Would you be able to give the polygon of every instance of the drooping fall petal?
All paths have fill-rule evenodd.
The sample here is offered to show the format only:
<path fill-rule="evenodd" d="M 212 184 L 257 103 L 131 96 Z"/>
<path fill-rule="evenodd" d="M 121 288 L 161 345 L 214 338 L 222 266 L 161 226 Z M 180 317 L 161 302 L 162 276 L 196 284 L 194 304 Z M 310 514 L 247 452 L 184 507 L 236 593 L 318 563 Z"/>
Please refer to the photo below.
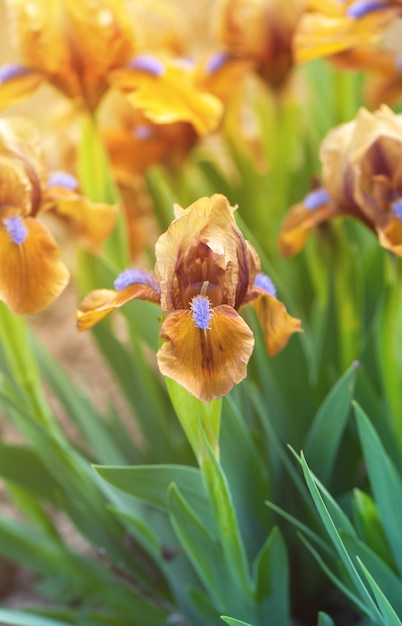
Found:
<path fill-rule="evenodd" d="M 8 229 L 3 226 L 0 231 L 0 299 L 4 301 L 15 314 L 32 314 L 42 311 L 54 301 L 68 283 L 69 273 L 60 256 L 60 250 L 52 236 L 44 225 L 32 218 L 23 219 L 17 216 L 21 222 Z"/>
<path fill-rule="evenodd" d="M 55 208 L 57 214 L 71 222 L 75 230 L 82 238 L 84 242 L 88 247 L 95 248 L 99 246 L 111 233 L 116 223 L 118 209 L 116 205 L 111 205 L 104 203 L 93 203 L 87 199 L 77 194 L 73 194 L 69 197 L 67 196 L 58 198 Z"/>
<path fill-rule="evenodd" d="M 221 119 L 223 111 L 223 106 L 220 100 L 195 84 L 195 72 L 193 67 L 170 61 L 163 62 L 155 57 L 143 55 L 134 60 L 129 68 L 114 71 L 111 75 L 111 83 L 126 92 L 128 99 L 133 106 L 143 111 L 146 116 L 154 123 L 170 123 L 180 121 L 191 123 L 199 135 L 203 135 L 216 129 Z"/>
<path fill-rule="evenodd" d="M 353 17 L 348 14 L 349 2 L 326 2 L 313 2 L 317 11 L 306 12 L 299 21 L 293 42 L 296 63 L 300 63 L 323 57 L 327 57 L 357 47 L 372 45 L 380 38 L 391 19 L 397 15 L 400 10 L 396 7 L 392 7 L 384 3 L 384 8 L 380 10 L 367 12 L 359 17 Z"/>
<path fill-rule="evenodd" d="M 287 344 L 290 338 L 293 333 L 302 331 L 300 320 L 289 315 L 284 304 L 274 296 L 264 293 L 261 289 L 261 295 L 251 303 L 255 309 L 264 335 L 267 352 L 270 356 L 274 356 L 280 352 Z"/>
<path fill-rule="evenodd" d="M 224 395 L 230 391 L 234 385 L 244 379 L 247 373 L 247 365 L 254 346 L 254 339 L 252 331 L 232 307 L 224 304 L 213 309 L 208 328 L 200 328 L 195 325 L 192 310 L 180 310 L 169 313 L 162 325 L 160 334 L 165 341 L 159 350 L 157 355 L 159 368 L 162 374 L 173 379 L 202 401 L 207 402 Z"/>
<path fill-rule="evenodd" d="M 100 289 L 90 292 L 82 301 L 76 313 L 77 327 L 80 332 L 89 329 L 100 321 L 113 311 L 130 301 L 136 299 L 144 300 L 159 304 L 160 298 L 159 292 L 147 284 L 135 283 L 126 287 L 120 291 L 105 289 Z"/>
<path fill-rule="evenodd" d="M 330 198 L 324 189 L 322 188 L 311 193 L 304 201 L 293 206 L 285 218 L 282 225 L 278 241 L 279 249 L 282 255 L 288 257 L 297 254 L 304 246 L 310 233 L 319 225 L 332 218 L 342 214 L 340 209 Z M 308 203 L 309 196 L 311 198 L 314 193 L 318 199 L 318 192 L 324 192 L 321 199 L 315 207 Z"/>
<path fill-rule="evenodd" d="M 0 110 L 3 110 L 19 102 L 34 93 L 44 79 L 42 75 L 34 70 L 30 70 L 20 65 L 5 65 L 0 68 Z"/>

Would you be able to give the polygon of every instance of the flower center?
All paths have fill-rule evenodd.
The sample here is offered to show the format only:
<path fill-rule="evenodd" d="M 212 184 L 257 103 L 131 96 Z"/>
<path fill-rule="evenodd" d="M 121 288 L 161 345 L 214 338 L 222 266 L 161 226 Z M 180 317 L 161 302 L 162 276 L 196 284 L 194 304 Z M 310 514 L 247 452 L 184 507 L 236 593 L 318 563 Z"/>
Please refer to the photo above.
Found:
<path fill-rule="evenodd" d="M 192 312 L 194 322 L 196 327 L 205 330 L 210 329 L 210 322 L 212 318 L 213 314 L 212 307 L 209 298 L 201 294 L 200 294 L 192 298 L 190 305 L 190 308 Z"/>
<path fill-rule="evenodd" d="M 15 244 L 20 245 L 24 242 L 28 235 L 28 231 L 26 226 L 23 220 L 20 216 L 16 215 L 12 215 L 4 219 L 4 224 L 7 231 L 11 239 Z"/>

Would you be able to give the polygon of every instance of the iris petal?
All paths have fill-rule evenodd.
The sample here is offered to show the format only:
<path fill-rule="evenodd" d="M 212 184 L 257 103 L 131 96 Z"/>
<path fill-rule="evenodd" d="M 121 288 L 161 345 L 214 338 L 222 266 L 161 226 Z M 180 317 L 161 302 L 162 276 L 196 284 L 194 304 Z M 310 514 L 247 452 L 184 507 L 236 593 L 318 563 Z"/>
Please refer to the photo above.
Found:
<path fill-rule="evenodd" d="M 253 349 L 254 343 L 253 333 L 244 321 L 233 308 L 227 305 L 222 305 L 213 309 L 213 315 L 210 320 L 210 328 L 203 330 L 194 324 L 193 315 L 190 310 L 180 310 L 169 313 L 161 327 L 161 336 L 165 341 L 157 355 L 159 368 L 162 374 L 173 379 L 202 401 L 207 402 L 226 394 L 247 375 L 247 365 Z"/>
<path fill-rule="evenodd" d="M 95 290 L 89 293 L 82 301 L 79 308 L 76 313 L 77 327 L 80 332 L 89 329 L 115 310 L 130 301 L 136 299 L 144 300 L 159 304 L 160 298 L 159 293 L 147 285 L 137 283 L 127 286 L 124 290 L 118 291 L 103 289 Z"/>
<path fill-rule="evenodd" d="M 264 294 L 253 302 L 264 335 L 267 351 L 270 356 L 274 356 L 280 352 L 287 344 L 292 334 L 301 331 L 301 321 L 289 315 L 286 310 L 284 304 L 271 295 Z"/>
<path fill-rule="evenodd" d="M 68 271 L 60 257 L 60 250 L 49 231 L 39 222 L 32 218 L 28 218 L 23 221 L 26 232 L 26 238 L 18 246 L 12 241 L 6 229 L 0 229 L 0 299 L 4 301 L 15 314 L 37 313 L 49 306 L 67 285 L 69 275 Z"/>

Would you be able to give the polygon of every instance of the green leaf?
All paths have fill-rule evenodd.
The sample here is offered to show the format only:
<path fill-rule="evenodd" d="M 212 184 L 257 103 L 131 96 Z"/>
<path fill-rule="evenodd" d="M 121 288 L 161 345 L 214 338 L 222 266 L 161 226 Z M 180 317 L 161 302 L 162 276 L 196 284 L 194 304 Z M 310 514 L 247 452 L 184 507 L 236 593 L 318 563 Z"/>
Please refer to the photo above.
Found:
<path fill-rule="evenodd" d="M 57 399 L 65 410 L 68 417 L 77 425 L 85 440 L 89 444 L 99 460 L 106 463 L 121 463 L 126 459 L 116 445 L 108 430 L 103 417 L 96 409 L 84 393 L 61 368 L 59 364 L 43 347 L 37 340 L 33 338 L 35 353 L 42 373 L 54 392 Z"/>
<path fill-rule="evenodd" d="M 375 597 L 381 612 L 383 618 L 382 621 L 383 626 L 402 626 L 402 622 L 400 620 L 384 594 L 372 576 L 363 563 L 359 559 L 359 563 L 367 579 Z"/>
<path fill-rule="evenodd" d="M 311 472 L 302 453 L 301 458 L 301 463 L 304 475 L 309 489 L 324 526 L 336 550 L 348 576 L 349 580 L 350 591 L 358 596 L 367 608 L 367 612 L 371 616 L 378 614 L 378 610 L 371 597 L 354 564 L 352 559 L 347 550 L 337 528 L 337 526 L 329 511 L 317 485 L 318 482 Z M 332 506 L 332 510 L 337 510 Z"/>
<path fill-rule="evenodd" d="M 94 466 L 94 468 L 99 475 L 112 486 L 122 491 L 160 508 L 169 511 L 169 498 L 168 491 L 171 483 L 175 483 L 180 491 L 195 513 L 207 527 L 212 528 L 214 524 L 211 510 L 199 470 L 195 468 L 177 465 L 161 465 L 152 466 L 150 465 L 123 467 Z"/>
<path fill-rule="evenodd" d="M 347 536 L 343 536 L 343 540 L 349 554 L 353 555 L 359 560 L 363 562 L 377 583 L 382 589 L 386 590 L 387 598 L 390 603 L 398 615 L 402 615 L 402 581 L 394 571 L 368 546 L 362 541 L 351 538 Z"/>
<path fill-rule="evenodd" d="M 286 547 L 280 532 L 276 527 L 271 532 L 253 564 L 253 568 L 256 587 L 255 592 L 256 601 L 259 606 L 259 615 L 261 624 L 269 623 L 271 621 L 281 626 L 291 626 L 290 607 L 289 582 L 289 571 Z"/>
<path fill-rule="evenodd" d="M 38 456 L 35 450 L 22 445 L 13 445 L 0 443 L 0 475 L 4 478 L 35 494 L 41 498 L 46 498 L 54 502 L 54 496 L 59 488 L 57 482 Z"/>
<path fill-rule="evenodd" d="M 221 619 L 225 622 L 230 626 L 253 626 L 252 624 L 233 618 L 225 616 L 221 616 Z"/>
<path fill-rule="evenodd" d="M 317 626 L 335 626 L 335 624 L 333 620 L 326 614 L 322 612 L 320 612 L 318 616 L 318 619 Z"/>
<path fill-rule="evenodd" d="M 270 513 L 264 503 L 265 499 L 271 496 L 271 486 L 265 461 L 254 440 L 244 417 L 244 413 L 230 394 L 225 399 L 223 405 L 223 415 L 220 440 L 221 454 L 221 464 L 229 485 L 233 486 L 232 491 L 233 500 L 243 539 L 249 558 L 253 559 L 260 548 L 266 536 L 266 529 L 271 526 Z M 254 489 L 249 489 L 252 484 Z"/>
<path fill-rule="evenodd" d="M 304 452 L 312 471 L 327 485 L 333 473 L 334 464 L 339 448 L 349 413 L 355 385 L 357 364 L 353 364 L 338 381 L 326 397 L 315 417 L 308 434 L 304 447 Z"/>
<path fill-rule="evenodd" d="M 353 516 L 354 522 L 360 536 L 368 547 L 372 549 L 384 562 L 393 565 L 393 557 L 386 535 L 385 535 L 378 509 L 375 503 L 369 495 L 356 488 L 353 492 L 352 506 L 353 508 Z"/>
<path fill-rule="evenodd" d="M 402 480 L 394 465 L 386 453 L 379 438 L 365 413 L 356 403 L 355 410 L 360 438 L 363 448 L 364 456 L 371 486 L 378 509 L 383 527 L 391 548 L 395 562 L 400 574 L 402 574 L 402 549 L 401 526 L 400 522 L 402 518 Z"/>
<path fill-rule="evenodd" d="M 217 542 L 206 527 L 202 523 L 180 493 L 176 486 L 172 484 L 170 490 L 170 505 L 172 525 L 181 544 L 201 580 L 218 610 L 223 610 L 230 595 L 230 578 L 228 574 L 227 566 L 224 562 L 222 552 Z"/>
<path fill-rule="evenodd" d="M 3 626 L 70 626 L 78 624 L 78 622 L 67 622 L 56 619 L 49 618 L 39 614 L 0 608 L 0 620 Z"/>
<path fill-rule="evenodd" d="M 217 536 L 221 543 L 226 566 L 233 579 L 233 583 L 245 598 L 251 594 L 251 587 L 250 572 L 243 540 L 240 531 L 234 506 L 233 499 L 227 479 L 219 462 L 205 438 L 203 457 L 201 463 L 201 471 L 205 486 L 208 492 L 215 520 L 215 525 Z"/>

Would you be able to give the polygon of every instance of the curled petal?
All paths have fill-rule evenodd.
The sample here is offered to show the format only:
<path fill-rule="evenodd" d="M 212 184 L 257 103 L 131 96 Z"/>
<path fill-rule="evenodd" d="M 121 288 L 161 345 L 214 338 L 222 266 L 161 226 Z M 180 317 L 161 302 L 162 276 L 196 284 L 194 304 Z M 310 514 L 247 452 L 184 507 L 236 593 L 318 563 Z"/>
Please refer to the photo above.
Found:
<path fill-rule="evenodd" d="M 227 394 L 233 386 L 246 377 L 248 362 L 254 346 L 254 339 L 252 331 L 232 307 L 225 305 L 214 308 L 208 329 L 199 328 L 194 324 L 193 313 L 189 310 L 180 310 L 169 313 L 161 327 L 161 336 L 165 341 L 157 355 L 159 367 L 162 374 L 173 379 L 202 401 L 207 402 Z"/>
<path fill-rule="evenodd" d="M 135 283 L 119 291 L 104 289 L 95 290 L 89 293 L 82 301 L 76 313 L 77 327 L 79 331 L 87 330 L 99 322 L 117 308 L 119 308 L 128 302 L 135 299 L 140 299 L 159 304 L 160 298 L 160 294 L 153 288 L 145 284 Z"/>
<path fill-rule="evenodd" d="M 155 59 L 155 68 L 152 72 L 150 67 L 138 67 L 134 64 L 131 68 L 114 71 L 111 76 L 112 83 L 124 91 L 128 92 L 128 99 L 133 106 L 143 111 L 146 116 L 154 123 L 163 124 L 181 121 L 191 123 L 199 135 L 203 135 L 216 129 L 221 119 L 223 112 L 223 106 L 219 99 L 196 85 L 194 71 L 181 65 L 167 62 L 163 64 L 164 72 L 155 69 L 161 65 L 161 61 Z"/>
<path fill-rule="evenodd" d="M 290 338 L 293 333 L 302 331 L 300 320 L 289 315 L 284 304 L 275 297 L 266 293 L 261 289 L 257 289 L 260 293 L 259 297 L 251 303 L 255 309 L 264 335 L 267 352 L 270 356 L 274 356 L 280 352 L 287 344 Z"/>
<path fill-rule="evenodd" d="M 300 19 L 294 39 L 294 51 L 296 63 L 300 63 L 327 56 L 333 55 L 352 48 L 372 45 L 379 39 L 388 23 L 401 11 L 396 7 L 390 7 L 380 11 L 371 12 L 357 19 L 346 16 L 346 3 L 337 2 L 338 6 L 335 12 L 332 8 L 329 12 L 326 6 L 316 12 L 306 13 Z"/>
<path fill-rule="evenodd" d="M 3 110 L 30 96 L 39 86 L 44 80 L 41 74 L 23 66 L 12 65 L 0 67 L 0 110 Z"/>
<path fill-rule="evenodd" d="M 333 203 L 327 202 L 313 210 L 306 207 L 305 203 L 301 202 L 293 206 L 286 217 L 282 225 L 278 243 L 281 254 L 287 257 L 297 254 L 304 246 L 308 237 L 312 230 L 329 219 L 343 214 L 341 209 Z"/>
<path fill-rule="evenodd" d="M 118 211 L 117 206 L 104 203 L 93 203 L 87 199 L 77 194 L 71 194 L 60 198 L 56 201 L 55 210 L 56 213 L 71 223 L 73 227 L 79 234 L 87 246 L 93 248 L 99 247 L 104 240 L 110 235 L 116 223 Z"/>
<path fill-rule="evenodd" d="M 402 222 L 395 216 L 388 215 L 381 219 L 377 225 L 376 230 L 379 240 L 381 246 L 386 249 L 392 251 L 396 256 L 402 257 Z"/>
<path fill-rule="evenodd" d="M 0 228 L 0 299 L 4 301 L 15 314 L 31 314 L 40 312 L 52 303 L 67 285 L 69 277 L 69 272 L 60 257 L 60 250 L 54 239 L 44 225 L 32 218 L 28 218 L 23 221 L 26 236 L 17 238 L 13 241 L 11 229 Z"/>

